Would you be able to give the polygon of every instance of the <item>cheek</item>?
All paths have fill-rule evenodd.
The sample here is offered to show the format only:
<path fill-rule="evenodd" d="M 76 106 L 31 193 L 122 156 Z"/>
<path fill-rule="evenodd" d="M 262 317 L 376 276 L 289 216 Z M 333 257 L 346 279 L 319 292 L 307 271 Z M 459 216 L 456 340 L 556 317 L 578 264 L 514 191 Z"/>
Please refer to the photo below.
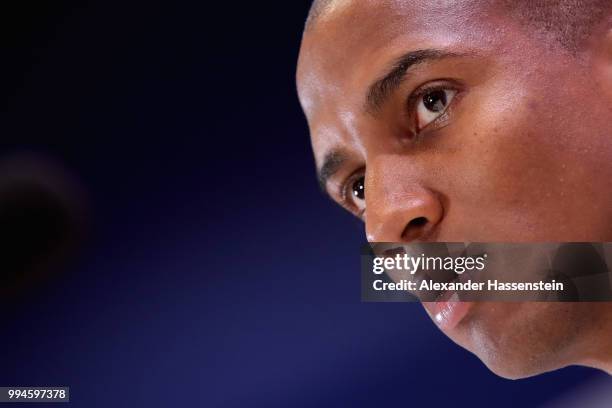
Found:
<path fill-rule="evenodd" d="M 497 237 L 541 240 L 578 239 L 596 240 L 612 232 L 603 230 L 601 225 L 608 225 L 612 217 L 609 202 L 612 176 L 608 159 L 611 145 L 605 136 L 609 130 L 601 122 L 597 112 L 573 110 L 566 96 L 552 95 L 541 89 L 530 94 L 514 87 L 472 99 L 479 102 L 462 108 L 463 116 L 455 125 L 453 134 L 447 136 L 454 147 L 454 154 L 449 155 L 449 180 L 456 180 L 448 187 L 454 191 L 449 196 L 457 211 L 474 215 L 476 220 L 481 220 L 480 228 L 498 232 Z M 475 231 L 490 236 L 476 227 Z M 585 218 L 585 209 L 592 213 Z M 561 100 L 564 104 L 547 102 Z M 575 102 L 580 105 L 580 101 L 576 95 Z"/>
<path fill-rule="evenodd" d="M 510 377 L 523 377 L 563 366 L 567 357 L 568 349 L 580 331 L 585 318 L 579 312 L 588 313 L 577 304 L 569 303 L 534 302 L 529 303 L 503 302 L 479 303 L 473 314 L 478 318 L 471 321 L 469 327 L 468 346 L 488 367 L 499 375 Z M 564 319 L 558 319 L 561 314 Z"/>

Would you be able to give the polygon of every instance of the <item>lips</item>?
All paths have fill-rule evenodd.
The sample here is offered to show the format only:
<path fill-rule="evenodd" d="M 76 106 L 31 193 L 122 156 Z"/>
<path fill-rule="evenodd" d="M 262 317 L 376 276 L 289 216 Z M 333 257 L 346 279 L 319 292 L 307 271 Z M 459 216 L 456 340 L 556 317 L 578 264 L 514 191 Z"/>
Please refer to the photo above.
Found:
<path fill-rule="evenodd" d="M 438 296 L 434 302 L 422 302 L 424 306 L 440 329 L 446 331 L 454 329 L 464 318 L 473 306 L 475 302 L 460 301 L 457 291 L 449 290 L 438 295 Z M 468 274 L 456 276 L 455 281 L 460 281 L 465 280 Z"/>
<path fill-rule="evenodd" d="M 412 292 L 420 301 L 441 330 L 447 331 L 455 328 L 465 317 L 473 306 L 474 302 L 460 301 L 458 293 L 454 290 L 443 290 L 434 290 L 416 291 Z M 421 269 L 412 272 L 410 279 L 418 288 L 423 280 L 428 279 L 441 284 L 449 284 L 455 282 L 464 282 L 474 277 L 476 271 L 464 271 L 461 275 L 451 270 L 442 269 L 435 271 L 435 280 L 431 275 L 434 271 L 429 272 Z M 436 256 L 447 257 L 451 256 L 447 245 L 437 246 L 429 246 L 419 251 L 413 245 L 408 249 L 401 245 L 389 248 L 387 244 L 381 244 L 373 249 L 377 253 L 382 253 L 383 256 L 392 258 L 399 254 L 426 252 L 428 256 Z M 462 248 L 454 255 L 461 256 L 466 256 L 466 249 Z M 399 281 L 402 277 L 390 275 L 393 280 Z M 473 254 L 472 257 L 484 256 L 484 250 L 481 254 Z"/>
<path fill-rule="evenodd" d="M 446 331 L 454 329 L 464 318 L 468 313 L 474 304 L 474 302 L 465 302 L 459 301 L 458 295 L 455 293 L 447 301 L 425 302 L 423 304 L 433 318 L 433 319 L 440 328 L 442 330 Z"/>

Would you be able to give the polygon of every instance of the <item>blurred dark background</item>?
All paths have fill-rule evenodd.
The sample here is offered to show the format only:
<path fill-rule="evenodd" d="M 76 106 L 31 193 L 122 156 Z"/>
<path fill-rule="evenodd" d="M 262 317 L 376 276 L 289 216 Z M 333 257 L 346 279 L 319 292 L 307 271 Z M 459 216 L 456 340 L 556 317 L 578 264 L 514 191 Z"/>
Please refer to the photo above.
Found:
<path fill-rule="evenodd" d="M 318 192 L 306 125 L 295 95 L 294 73 L 302 27 L 309 1 L 241 2 L 152 2 L 98 0 L 77 2 L 3 2 L 0 8 L 2 59 L 0 83 L 0 268 L 3 298 L 0 385 L 70 385 L 72 405 L 82 407 L 303 407 L 412 406 L 511 407 L 551 404 L 607 378 L 594 370 L 576 367 L 514 383 L 495 377 L 475 358 L 443 337 L 416 304 L 361 304 L 358 251 L 365 238 L 361 226 Z"/>

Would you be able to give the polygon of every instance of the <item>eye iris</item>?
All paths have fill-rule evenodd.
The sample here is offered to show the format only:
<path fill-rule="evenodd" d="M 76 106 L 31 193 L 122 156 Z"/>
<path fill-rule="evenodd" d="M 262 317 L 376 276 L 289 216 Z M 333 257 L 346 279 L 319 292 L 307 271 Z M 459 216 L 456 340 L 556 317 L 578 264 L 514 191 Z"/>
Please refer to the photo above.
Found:
<path fill-rule="evenodd" d="M 430 92 L 423 96 L 423 102 L 425 107 L 429 110 L 433 112 L 439 112 L 443 111 L 447 103 L 447 98 L 445 90 L 438 90 Z"/>
<path fill-rule="evenodd" d="M 361 177 L 354 183 L 352 187 L 354 196 L 362 201 L 365 197 L 365 187 L 364 183 L 365 181 L 364 177 Z"/>

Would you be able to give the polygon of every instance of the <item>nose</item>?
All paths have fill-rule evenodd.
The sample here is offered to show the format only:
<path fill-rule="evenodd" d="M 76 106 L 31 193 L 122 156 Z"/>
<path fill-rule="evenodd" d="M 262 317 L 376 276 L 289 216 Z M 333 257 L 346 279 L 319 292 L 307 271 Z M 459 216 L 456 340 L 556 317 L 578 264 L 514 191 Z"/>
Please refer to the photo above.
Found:
<path fill-rule="evenodd" d="M 397 174 L 397 167 L 381 174 L 368 171 L 365 182 L 366 216 L 366 231 L 368 242 L 402 242 L 423 241 L 432 239 L 444 215 L 444 209 L 440 194 L 420 184 L 411 178 L 405 178 Z"/>

